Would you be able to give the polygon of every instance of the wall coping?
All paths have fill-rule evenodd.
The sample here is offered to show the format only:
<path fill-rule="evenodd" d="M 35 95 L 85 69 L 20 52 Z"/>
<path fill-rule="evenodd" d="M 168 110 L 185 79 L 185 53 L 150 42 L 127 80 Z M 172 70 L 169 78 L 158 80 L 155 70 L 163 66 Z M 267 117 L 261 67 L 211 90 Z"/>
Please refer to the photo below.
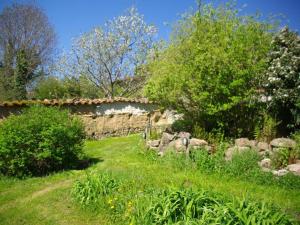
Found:
<path fill-rule="evenodd" d="M 109 98 L 89 99 L 78 98 L 68 99 L 58 99 L 30 100 L 23 100 L 17 101 L 19 100 L 12 101 L 8 101 L 0 102 L 0 107 L 26 106 L 29 105 L 37 104 L 57 106 L 64 105 L 75 105 L 73 106 L 80 105 L 99 105 L 103 104 L 120 102 L 125 103 L 132 103 L 151 104 L 155 104 L 155 102 L 151 101 L 150 101 L 146 98 L 138 98 L 140 99 L 134 98 L 128 98 L 118 97 L 116 98 Z"/>

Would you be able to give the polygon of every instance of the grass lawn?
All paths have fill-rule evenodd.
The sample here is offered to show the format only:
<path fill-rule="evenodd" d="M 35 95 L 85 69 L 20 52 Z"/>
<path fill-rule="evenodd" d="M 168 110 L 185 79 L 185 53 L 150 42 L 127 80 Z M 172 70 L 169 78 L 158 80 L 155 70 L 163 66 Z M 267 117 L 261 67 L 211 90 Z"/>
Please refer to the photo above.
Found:
<path fill-rule="evenodd" d="M 97 213 L 87 210 L 83 210 L 73 201 L 70 193 L 74 181 L 84 176 L 87 171 L 108 171 L 127 179 L 141 187 L 144 185 L 156 187 L 178 187 L 184 185 L 190 187 L 207 189 L 221 193 L 226 196 L 231 197 L 233 196 L 240 197 L 248 196 L 256 201 L 263 201 L 270 202 L 280 207 L 284 211 L 300 221 L 300 190 L 290 190 L 274 186 L 259 185 L 249 182 L 227 177 L 221 177 L 220 175 L 204 174 L 190 168 L 175 167 L 171 164 L 167 162 L 163 163 L 152 159 L 147 155 L 143 154 L 142 147 L 142 140 L 138 135 L 115 138 L 109 138 L 99 141 L 86 141 L 85 151 L 88 156 L 98 160 L 95 164 L 84 170 L 75 170 L 62 172 L 44 177 L 31 178 L 23 180 L 19 180 L 10 178 L 0 178 L 0 224 L 73 224 L 115 224 L 111 219 L 108 211 Z"/>

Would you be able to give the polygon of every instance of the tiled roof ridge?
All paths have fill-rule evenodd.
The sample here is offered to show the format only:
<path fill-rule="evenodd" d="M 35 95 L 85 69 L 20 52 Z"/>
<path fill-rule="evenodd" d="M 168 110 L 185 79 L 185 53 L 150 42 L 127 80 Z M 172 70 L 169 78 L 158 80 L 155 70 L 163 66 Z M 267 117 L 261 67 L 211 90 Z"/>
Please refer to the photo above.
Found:
<path fill-rule="evenodd" d="M 0 106 L 8 107 L 11 106 L 22 106 L 34 104 L 53 105 L 96 105 L 106 103 L 122 102 L 137 103 L 150 104 L 155 102 L 150 101 L 146 98 L 130 98 L 116 97 L 114 98 L 102 98 L 94 99 L 82 98 L 62 99 L 54 99 L 34 100 L 22 100 L 6 101 L 0 102 Z"/>

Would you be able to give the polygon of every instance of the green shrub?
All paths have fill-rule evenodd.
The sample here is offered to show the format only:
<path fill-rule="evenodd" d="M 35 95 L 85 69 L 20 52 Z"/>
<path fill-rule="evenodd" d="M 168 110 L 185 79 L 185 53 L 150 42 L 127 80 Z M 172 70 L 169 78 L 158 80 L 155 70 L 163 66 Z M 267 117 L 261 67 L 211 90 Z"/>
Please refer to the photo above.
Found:
<path fill-rule="evenodd" d="M 34 106 L 25 109 L 21 115 L 11 115 L 0 124 L 0 173 L 5 175 L 21 177 L 36 175 L 43 175 L 55 171 L 67 168 L 74 168 L 77 164 L 79 159 L 82 155 L 83 140 L 85 136 L 83 125 L 80 120 L 73 116 L 69 115 L 68 111 L 58 109 L 53 107 Z"/>
<path fill-rule="evenodd" d="M 291 152 L 292 151 L 287 148 L 279 148 L 271 155 L 272 165 L 275 168 L 282 168 L 287 166 L 289 162 Z"/>

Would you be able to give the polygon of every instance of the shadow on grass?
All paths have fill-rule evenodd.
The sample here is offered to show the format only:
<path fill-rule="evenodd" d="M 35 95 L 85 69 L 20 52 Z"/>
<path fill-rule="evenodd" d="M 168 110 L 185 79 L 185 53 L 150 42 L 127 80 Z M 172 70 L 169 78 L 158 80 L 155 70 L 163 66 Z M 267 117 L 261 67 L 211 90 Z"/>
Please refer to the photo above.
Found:
<path fill-rule="evenodd" d="M 78 161 L 77 166 L 73 169 L 78 170 L 82 170 L 86 169 L 91 166 L 95 165 L 95 164 L 103 162 L 104 160 L 100 158 L 96 158 L 90 157 L 92 158 L 84 158 Z"/>

